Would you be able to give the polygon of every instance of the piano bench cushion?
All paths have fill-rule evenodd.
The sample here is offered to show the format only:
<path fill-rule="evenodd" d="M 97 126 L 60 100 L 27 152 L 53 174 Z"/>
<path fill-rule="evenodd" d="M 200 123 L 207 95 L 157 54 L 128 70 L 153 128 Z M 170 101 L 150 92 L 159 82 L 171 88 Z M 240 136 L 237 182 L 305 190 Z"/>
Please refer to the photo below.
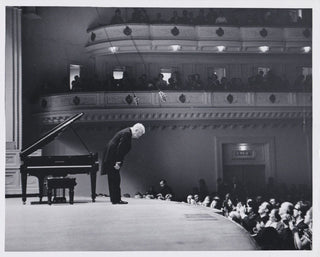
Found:
<path fill-rule="evenodd" d="M 75 188 L 73 187 L 77 184 L 76 182 L 76 178 L 66 177 L 62 177 L 56 178 L 58 177 L 47 178 L 47 185 L 48 189 L 61 188 Z"/>

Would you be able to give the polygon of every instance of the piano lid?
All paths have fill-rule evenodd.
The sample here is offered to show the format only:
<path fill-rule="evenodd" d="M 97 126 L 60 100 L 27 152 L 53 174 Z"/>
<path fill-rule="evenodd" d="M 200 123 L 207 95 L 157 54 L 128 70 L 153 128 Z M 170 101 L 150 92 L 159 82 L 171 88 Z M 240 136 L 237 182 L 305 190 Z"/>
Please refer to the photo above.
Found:
<path fill-rule="evenodd" d="M 81 117 L 84 113 L 79 113 L 69 118 L 63 122 L 52 129 L 46 134 L 35 142 L 32 145 L 21 151 L 20 155 L 21 157 L 22 158 L 27 156 L 38 149 L 49 143 L 57 136 L 63 131 L 72 123 Z"/>

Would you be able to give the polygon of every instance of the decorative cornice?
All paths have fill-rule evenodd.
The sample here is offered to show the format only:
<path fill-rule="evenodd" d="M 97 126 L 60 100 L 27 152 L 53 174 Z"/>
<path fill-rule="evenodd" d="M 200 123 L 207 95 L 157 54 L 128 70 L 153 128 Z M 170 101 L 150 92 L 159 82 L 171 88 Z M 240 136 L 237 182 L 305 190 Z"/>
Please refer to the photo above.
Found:
<path fill-rule="evenodd" d="M 311 109 L 303 112 L 299 109 L 293 110 L 258 110 L 252 109 L 251 111 L 247 110 L 220 110 L 205 108 L 201 109 L 144 109 L 134 110 L 120 109 L 87 111 L 83 117 L 78 122 L 84 123 L 99 122 L 112 122 L 135 121 L 174 121 L 213 120 L 217 121 L 232 120 L 284 120 L 311 119 L 312 115 Z M 64 113 L 56 113 L 36 114 L 41 124 L 59 124 L 75 113 L 76 112 L 66 112 Z"/>

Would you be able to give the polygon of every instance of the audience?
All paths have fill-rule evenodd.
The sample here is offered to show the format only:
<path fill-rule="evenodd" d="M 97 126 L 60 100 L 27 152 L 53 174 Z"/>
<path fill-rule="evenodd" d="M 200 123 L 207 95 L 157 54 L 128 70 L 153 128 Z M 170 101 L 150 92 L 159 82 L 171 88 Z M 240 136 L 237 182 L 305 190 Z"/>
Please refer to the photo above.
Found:
<path fill-rule="evenodd" d="M 159 185 L 160 183 L 160 190 L 158 194 L 157 195 L 157 199 L 166 200 L 167 200 L 171 201 L 174 195 L 172 189 L 167 185 L 167 181 L 165 179 L 161 179 L 163 180 L 160 180 Z"/>
<path fill-rule="evenodd" d="M 302 10 L 302 17 L 297 9 L 285 9 L 281 10 L 271 9 L 258 9 L 233 8 L 225 9 L 203 8 L 199 8 L 197 16 L 194 19 L 194 12 L 198 11 L 192 8 L 190 11 L 187 9 L 182 10 L 177 8 L 173 12 L 173 16 L 168 20 L 166 21 L 160 18 L 166 12 L 160 13 L 159 17 L 155 19 L 152 23 L 169 23 L 178 24 L 201 25 L 219 25 L 228 24 L 236 26 L 245 26 L 249 25 L 254 26 L 284 26 L 282 25 L 291 26 L 310 26 L 312 23 L 312 13 L 308 10 Z M 149 23 L 150 21 L 147 10 L 143 8 L 133 8 L 130 21 L 128 22 L 135 23 Z M 110 22 L 110 24 L 120 24 L 124 22 L 123 18 L 121 16 L 121 9 L 117 8 Z M 179 18 L 178 11 L 182 11 L 182 17 Z"/>
<path fill-rule="evenodd" d="M 115 14 L 114 15 L 111 19 L 110 24 L 120 24 L 124 23 L 124 21 L 121 15 L 121 11 L 119 8 L 115 10 Z"/>

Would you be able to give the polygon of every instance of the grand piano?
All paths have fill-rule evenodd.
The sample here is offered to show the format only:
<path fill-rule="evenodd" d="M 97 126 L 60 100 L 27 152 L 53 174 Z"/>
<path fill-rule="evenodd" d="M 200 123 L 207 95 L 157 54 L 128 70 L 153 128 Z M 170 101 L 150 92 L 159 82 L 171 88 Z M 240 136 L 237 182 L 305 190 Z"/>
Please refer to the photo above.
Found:
<path fill-rule="evenodd" d="M 71 124 L 80 118 L 85 113 L 79 113 L 69 118 L 49 131 L 42 137 L 31 145 L 22 150 L 20 154 L 21 161 L 22 163 L 20 168 L 22 185 L 22 200 L 24 205 L 26 202 L 27 180 L 28 175 L 37 177 L 39 185 L 39 193 L 40 203 L 42 202 L 44 182 L 46 176 L 51 176 L 55 177 L 66 176 L 69 174 L 84 174 L 82 173 L 90 174 L 91 182 L 91 197 L 93 202 L 95 202 L 96 194 L 96 174 L 98 170 L 98 157 L 97 153 L 91 153 L 81 138 L 73 128 Z M 67 128 L 71 128 L 78 137 L 88 151 L 88 155 L 60 156 L 28 156 L 52 141 Z"/>

